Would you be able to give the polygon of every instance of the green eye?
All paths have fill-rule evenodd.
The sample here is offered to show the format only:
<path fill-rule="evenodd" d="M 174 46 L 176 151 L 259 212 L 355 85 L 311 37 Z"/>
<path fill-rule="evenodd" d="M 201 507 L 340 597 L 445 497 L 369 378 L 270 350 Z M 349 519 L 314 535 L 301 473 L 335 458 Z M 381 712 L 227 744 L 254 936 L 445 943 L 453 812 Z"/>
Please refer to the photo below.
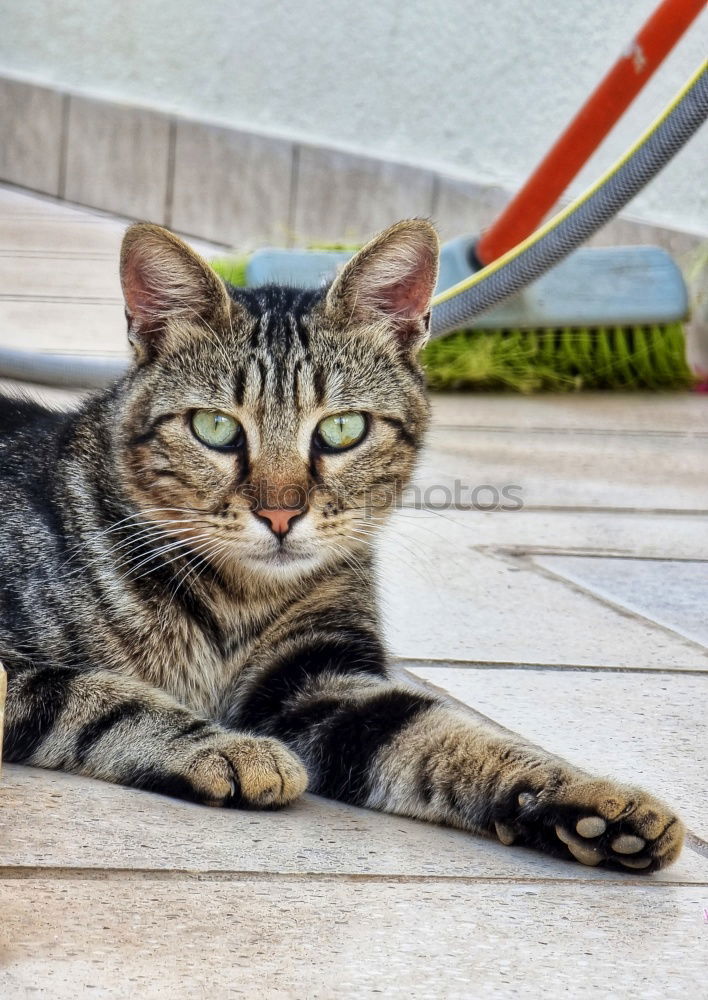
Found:
<path fill-rule="evenodd" d="M 360 441 L 364 436 L 367 425 L 364 415 L 357 412 L 346 412 L 324 418 L 317 426 L 317 435 L 321 444 L 330 449 L 343 450 L 352 446 Z"/>
<path fill-rule="evenodd" d="M 191 420 L 192 429 L 197 438 L 210 447 L 223 448 L 234 445 L 242 434 L 242 427 L 234 417 L 220 411 L 204 409 L 195 411 L 192 415 Z"/>

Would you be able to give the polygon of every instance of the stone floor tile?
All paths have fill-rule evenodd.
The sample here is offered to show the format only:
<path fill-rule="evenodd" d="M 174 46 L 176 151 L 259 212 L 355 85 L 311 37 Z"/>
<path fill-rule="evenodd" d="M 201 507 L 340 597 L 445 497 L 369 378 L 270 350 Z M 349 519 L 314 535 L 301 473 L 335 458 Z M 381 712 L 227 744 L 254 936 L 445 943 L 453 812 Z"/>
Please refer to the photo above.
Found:
<path fill-rule="evenodd" d="M 123 301 L 112 302 L 94 301 L 74 302 L 70 301 L 2 300 L 1 295 L 4 289 L 0 288 L 0 343 L 21 349 L 93 354 L 122 354 L 129 357 Z"/>
<path fill-rule="evenodd" d="M 66 219 L 93 221 L 92 215 L 84 209 L 75 207 L 51 197 L 38 195 L 33 192 L 29 193 L 0 183 L 0 216 L 3 220 L 38 219 Z"/>
<path fill-rule="evenodd" d="M 48 257 L 37 257 L 27 258 L 11 255 L 0 257 L 0 300 L 12 301 L 32 299 L 47 300 L 79 300 L 122 301 L 118 269 L 115 261 L 107 257 L 88 261 L 79 257 L 69 257 L 59 260 Z"/>
<path fill-rule="evenodd" d="M 614 608 L 558 580 L 549 578 L 523 560 L 478 552 L 460 542 L 459 531 L 440 522 L 432 527 L 400 519 L 388 529 L 381 545 L 381 604 L 389 645 L 397 656 L 501 662 L 652 668 L 708 669 L 708 649 Z"/>
<path fill-rule="evenodd" d="M 605 598 L 708 647 L 708 622 L 706 618 L 708 603 L 708 562 L 584 557 L 582 556 L 536 556 L 535 563 Z"/>
<path fill-rule="evenodd" d="M 3 829 L 0 860 L 1 868 L 177 870 L 252 873 L 371 875 L 404 877 L 471 877 L 537 880 L 595 879 L 604 882 L 625 881 L 622 873 L 593 869 L 519 848 L 509 848 L 491 840 L 426 823 L 348 806 L 309 795 L 287 809 L 275 812 L 210 809 L 148 793 L 65 774 L 7 764 L 0 785 L 0 808 L 14 820 Z M 652 877 L 652 881 L 708 883 L 708 859 L 687 850 L 673 867 Z"/>
<path fill-rule="evenodd" d="M 692 515 L 594 511 L 503 511 L 416 509 L 404 507 L 394 514 L 393 524 L 403 537 L 408 530 L 424 552 L 431 548 L 439 534 L 448 536 L 462 548 L 501 549 L 520 556 L 528 554 L 550 555 L 561 554 L 642 557 L 646 559 L 708 560 L 708 515 Z"/>
<path fill-rule="evenodd" d="M 530 429 L 535 428 L 552 430 L 558 434 L 579 430 L 592 430 L 613 433 L 657 431 L 662 435 L 672 431 L 681 434 L 708 433 L 708 403 L 704 395 L 686 392 L 651 393 L 647 392 L 624 393 L 607 391 L 572 394 L 541 394 L 529 396 L 507 393 L 472 394 L 432 393 L 433 425 L 476 427 Z"/>
<path fill-rule="evenodd" d="M 664 510 L 706 510 L 708 506 L 708 436 L 693 436 L 653 434 L 611 435 L 602 432 L 561 434 L 551 430 L 516 429 L 512 430 L 434 428 L 429 435 L 416 480 L 423 497 L 445 496 L 456 480 L 462 484 L 464 496 L 474 496 L 477 489 L 483 503 L 493 503 L 492 493 L 478 488 L 491 487 L 499 493 L 506 487 L 516 486 L 525 507 L 657 509 Z"/>
<path fill-rule="evenodd" d="M 708 674 L 679 676 L 655 673 L 616 673 L 584 671 L 458 667 L 405 662 L 406 669 L 501 724 L 590 771 L 639 784 L 674 805 L 693 832 L 708 840 L 708 816 L 705 805 L 705 790 L 708 783 L 708 745 L 705 739 L 705 707 L 708 702 Z"/>
<path fill-rule="evenodd" d="M 0 253 L 22 258 L 36 256 L 55 259 L 65 256 L 79 256 L 85 260 L 85 268 L 93 268 L 95 258 L 109 258 L 117 270 L 121 239 L 125 227 L 96 217 L 90 223 L 83 219 L 76 219 L 57 216 L 30 218 L 4 218 L 0 204 L 0 216 L 3 220 L 0 229 Z"/>
<path fill-rule="evenodd" d="M 388 998 L 466 1000 L 473 995 L 495 1000 L 530 996 L 609 996 L 632 1000 L 671 1000 L 702 995 L 705 984 L 705 892 L 695 887 L 555 885 L 524 886 L 457 882 L 424 884 L 389 881 L 246 879 L 226 883 L 212 880 L 83 880 L 69 878 L 5 880 L 0 884 L 2 963 L 0 987 L 3 996 L 76 1000 L 77 996 L 159 998 L 304 997 L 327 1000 L 382 995 Z"/>

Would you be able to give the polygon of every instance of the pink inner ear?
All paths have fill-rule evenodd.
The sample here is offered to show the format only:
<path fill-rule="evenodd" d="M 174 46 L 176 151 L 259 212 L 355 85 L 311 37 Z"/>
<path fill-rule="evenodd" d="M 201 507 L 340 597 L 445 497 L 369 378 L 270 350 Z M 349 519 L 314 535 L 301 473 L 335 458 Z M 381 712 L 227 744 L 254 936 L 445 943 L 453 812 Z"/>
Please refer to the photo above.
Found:
<path fill-rule="evenodd" d="M 123 290 L 128 312 L 139 327 L 143 325 L 150 319 L 158 317 L 163 310 L 164 305 L 155 290 L 150 288 L 148 277 L 148 269 L 143 266 L 137 254 L 126 262 L 122 277 Z"/>
<path fill-rule="evenodd" d="M 430 294 L 430 275 L 413 275 L 405 279 L 383 287 L 379 290 L 378 301 L 379 308 L 386 313 L 406 319 L 412 319 L 424 315 L 429 308 Z"/>

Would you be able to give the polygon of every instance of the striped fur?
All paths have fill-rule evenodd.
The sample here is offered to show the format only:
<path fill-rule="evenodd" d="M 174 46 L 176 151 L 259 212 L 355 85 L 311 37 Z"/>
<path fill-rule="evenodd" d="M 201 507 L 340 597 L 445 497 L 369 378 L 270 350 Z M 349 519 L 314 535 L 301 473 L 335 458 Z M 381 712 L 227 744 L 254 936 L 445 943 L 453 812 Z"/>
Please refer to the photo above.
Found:
<path fill-rule="evenodd" d="M 156 227 L 138 224 L 127 232 L 122 254 L 122 277 L 135 362 L 123 379 L 70 414 L 55 413 L 30 403 L 0 400 L 0 553 L 4 570 L 0 603 L 0 657 L 9 671 L 5 759 L 69 771 L 212 804 L 280 806 L 310 789 L 350 803 L 441 822 L 581 860 L 649 872 L 674 860 L 681 847 L 683 827 L 669 809 L 642 791 L 594 778 L 491 724 L 477 722 L 432 696 L 395 680 L 386 661 L 375 597 L 374 539 L 411 475 L 425 432 L 429 408 L 416 355 L 427 333 L 427 312 L 436 276 L 437 238 L 428 223 L 414 219 L 388 229 L 348 264 L 330 289 L 317 292 L 277 287 L 240 291 L 223 285 L 210 268 L 174 236 Z M 207 447 L 190 431 L 190 412 L 204 407 L 232 414 L 244 428 L 239 444 L 221 452 Z M 351 410 L 365 414 L 366 432 L 360 443 L 338 454 L 318 447 L 315 430 L 322 417 Z M 280 539 L 254 512 L 281 506 L 303 508 L 291 531 Z"/>

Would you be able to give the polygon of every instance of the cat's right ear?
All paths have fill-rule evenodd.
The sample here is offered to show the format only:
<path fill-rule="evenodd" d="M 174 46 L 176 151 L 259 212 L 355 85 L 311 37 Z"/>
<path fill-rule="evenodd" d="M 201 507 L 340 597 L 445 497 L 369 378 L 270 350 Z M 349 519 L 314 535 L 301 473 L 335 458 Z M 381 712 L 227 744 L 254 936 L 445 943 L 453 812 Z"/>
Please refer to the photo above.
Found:
<path fill-rule="evenodd" d="M 431 300 L 437 280 L 439 248 L 438 236 L 432 224 L 424 219 L 409 219 L 395 224 L 377 236 L 352 257 L 333 282 L 326 296 L 325 307 L 330 316 L 339 324 L 347 326 L 353 323 L 374 323 L 387 328 L 395 337 L 402 350 L 414 353 L 420 349 L 428 336 Z"/>
<path fill-rule="evenodd" d="M 210 266 L 184 242 L 163 227 L 146 223 L 136 223 L 126 231 L 122 244 L 120 260 L 120 274 L 128 324 L 128 336 L 139 363 L 150 359 L 168 347 L 188 329 L 188 322 L 174 323 L 179 320 L 215 327 L 229 321 L 231 302 L 223 282 Z"/>

